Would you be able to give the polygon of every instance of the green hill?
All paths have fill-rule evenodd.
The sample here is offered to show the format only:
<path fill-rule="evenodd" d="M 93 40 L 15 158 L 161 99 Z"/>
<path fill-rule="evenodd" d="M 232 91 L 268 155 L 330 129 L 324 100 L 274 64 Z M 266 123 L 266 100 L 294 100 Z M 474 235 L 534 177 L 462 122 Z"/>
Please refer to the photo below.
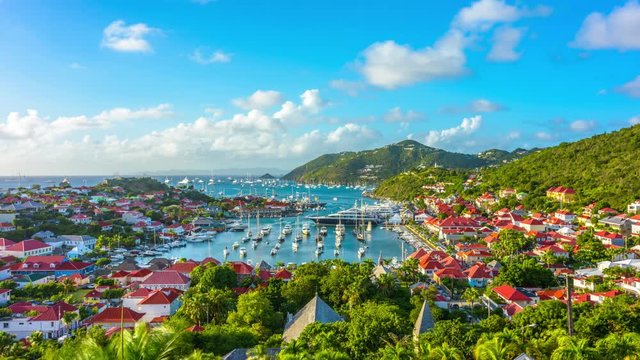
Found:
<path fill-rule="evenodd" d="M 496 154 L 488 155 L 484 158 L 479 155 L 464 154 L 451 152 L 426 146 L 416 141 L 406 140 L 401 142 L 376 149 L 357 152 L 347 152 L 323 155 L 297 168 L 285 175 L 284 179 L 305 182 L 342 183 L 378 183 L 383 180 L 405 171 L 418 167 L 424 168 L 436 166 L 451 169 L 471 169 L 495 164 L 510 160 L 518 156 L 515 152 L 510 153 L 505 151 L 495 150 Z"/>
<path fill-rule="evenodd" d="M 636 125 L 613 132 L 599 135 L 571 143 L 563 143 L 557 146 L 538 151 L 520 159 L 496 168 L 486 170 L 483 175 L 484 184 L 489 188 L 512 187 L 536 197 L 544 197 L 547 188 L 560 185 L 574 188 L 577 192 L 577 204 L 586 204 L 597 201 L 623 211 L 628 203 L 640 197 L 640 126 Z"/>

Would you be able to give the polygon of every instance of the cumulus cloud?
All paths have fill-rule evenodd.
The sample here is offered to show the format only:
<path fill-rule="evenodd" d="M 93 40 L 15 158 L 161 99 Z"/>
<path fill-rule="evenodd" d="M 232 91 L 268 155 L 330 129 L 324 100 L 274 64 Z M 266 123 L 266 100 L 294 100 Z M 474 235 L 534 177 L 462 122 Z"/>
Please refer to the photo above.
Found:
<path fill-rule="evenodd" d="M 587 49 L 610 49 L 627 50 L 640 49 L 640 6 L 636 0 L 632 0 L 627 2 L 624 6 L 614 8 L 611 13 L 607 15 L 599 12 L 593 12 L 586 17 L 574 40 L 571 45 L 578 48 Z"/>
<path fill-rule="evenodd" d="M 204 65 L 208 65 L 216 63 L 227 63 L 231 61 L 232 55 L 228 53 L 218 50 L 212 52 L 204 48 L 198 48 L 188 57 L 193 61 L 199 64 Z"/>
<path fill-rule="evenodd" d="M 517 60 L 521 57 L 521 53 L 515 50 L 523 36 L 525 30 L 511 27 L 510 26 L 507 26 L 496 29 L 493 35 L 493 43 L 490 51 L 487 56 L 488 60 L 496 62 L 512 62 Z"/>
<path fill-rule="evenodd" d="M 382 88 L 391 89 L 420 82 L 443 78 L 455 77 L 464 74 L 466 59 L 464 52 L 465 39 L 462 33 L 458 31 L 451 31 L 441 39 L 432 47 L 415 50 L 407 45 L 400 45 L 393 41 L 378 42 L 371 45 L 363 53 L 363 64 L 358 68 L 368 83 Z"/>
<path fill-rule="evenodd" d="M 383 117 L 386 122 L 397 122 L 404 123 L 422 119 L 424 118 L 424 114 L 410 109 L 406 111 L 402 111 L 401 107 L 394 107 L 387 112 Z"/>
<path fill-rule="evenodd" d="M 83 70 L 87 67 L 79 63 L 75 62 L 69 64 L 69 68 L 75 70 Z"/>
<path fill-rule="evenodd" d="M 431 46 L 419 49 L 415 49 L 408 45 L 399 44 L 391 40 L 374 43 L 362 52 L 357 68 L 364 77 L 368 84 L 386 89 L 392 89 L 417 83 L 464 75 L 467 71 L 465 67 L 466 62 L 465 49 L 477 39 L 479 34 L 490 30 L 494 25 L 502 23 L 511 23 L 525 17 L 549 15 L 552 9 L 542 6 L 531 9 L 509 5 L 501 0 L 480 0 L 460 10 L 444 35 Z M 503 61 L 512 61 L 519 56 L 514 49 L 523 34 L 521 30 L 508 28 L 511 30 L 501 30 L 495 35 L 491 59 Z"/>
<path fill-rule="evenodd" d="M 258 90 L 246 98 L 237 98 L 232 101 L 234 105 L 242 109 L 248 110 L 253 109 L 258 109 L 263 110 L 268 109 L 282 102 L 283 98 L 281 93 L 277 91 L 271 90 Z"/>
<path fill-rule="evenodd" d="M 640 115 L 636 116 L 635 116 L 629 119 L 629 124 L 633 126 L 633 125 L 637 125 L 640 124 Z"/>
<path fill-rule="evenodd" d="M 425 144 L 429 146 L 440 147 L 447 147 L 455 143 L 465 142 L 469 143 L 469 139 L 464 139 L 477 132 L 482 127 L 482 116 L 477 115 L 469 118 L 464 118 L 458 126 L 442 130 L 432 130 L 428 132 L 425 138 Z"/>
<path fill-rule="evenodd" d="M 575 120 L 569 124 L 570 129 L 575 132 L 584 132 L 595 129 L 597 126 L 597 122 L 593 120 Z"/>
<path fill-rule="evenodd" d="M 141 23 L 134 24 L 127 26 L 123 20 L 116 20 L 107 26 L 103 31 L 103 36 L 101 46 L 120 52 L 148 52 L 152 51 L 151 43 L 145 38 L 151 34 L 160 32 L 160 30 L 149 27 L 147 24 Z"/>
<path fill-rule="evenodd" d="M 217 109 L 212 109 L 207 115 L 188 122 L 184 122 L 139 136 L 129 136 L 118 127 L 121 123 L 143 118 L 163 118 L 172 112 L 166 105 L 156 107 L 132 110 L 123 108 L 104 111 L 94 116 L 61 117 L 53 119 L 42 116 L 35 110 L 30 110 L 25 114 L 11 113 L 5 121 L 0 121 L 0 151 L 6 156 L 0 157 L 0 166 L 6 169 L 18 169 L 32 173 L 41 172 L 68 174 L 79 172 L 101 174 L 117 172 L 128 173 L 150 170 L 210 168 L 212 159 L 224 159 L 230 161 L 242 161 L 243 166 L 254 166 L 263 165 L 268 161 L 278 161 L 279 166 L 291 166 L 324 153 L 370 147 L 383 137 L 380 133 L 364 124 L 348 123 L 310 130 L 300 134 L 301 127 L 292 126 L 289 119 L 285 120 L 266 110 L 253 109 L 223 117 Z M 322 117 L 320 113 L 327 104 L 316 89 L 301 93 L 299 102 L 292 103 L 294 110 L 305 115 L 305 119 L 316 121 Z M 65 159 L 64 164 L 56 160 Z"/>
<path fill-rule="evenodd" d="M 550 141 L 554 139 L 554 136 L 551 134 L 547 132 L 541 131 L 535 133 L 535 137 L 540 140 L 546 141 Z"/>
<path fill-rule="evenodd" d="M 631 97 L 640 97 L 640 75 L 631 81 L 617 88 L 616 91 L 627 95 Z"/>
<path fill-rule="evenodd" d="M 275 113 L 274 117 L 288 123 L 295 124 L 299 124 L 305 122 L 311 114 L 312 115 L 317 114 L 321 109 L 327 106 L 328 102 L 322 98 L 318 89 L 312 89 L 304 91 L 300 96 L 301 104 L 296 104 L 291 101 L 287 101 L 282 104 L 280 110 Z"/>

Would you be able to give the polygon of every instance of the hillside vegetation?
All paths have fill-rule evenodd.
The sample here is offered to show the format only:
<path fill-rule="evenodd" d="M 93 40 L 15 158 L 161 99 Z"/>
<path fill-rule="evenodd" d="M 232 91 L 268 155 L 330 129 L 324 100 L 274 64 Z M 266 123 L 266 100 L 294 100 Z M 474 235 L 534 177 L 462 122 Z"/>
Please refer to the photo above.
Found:
<path fill-rule="evenodd" d="M 376 197 L 388 198 L 400 201 L 412 201 L 416 196 L 426 193 L 423 189 L 423 185 L 434 185 L 438 183 L 446 184 L 446 191 L 449 193 L 462 190 L 462 184 L 466 179 L 470 171 L 462 170 L 450 170 L 438 168 L 426 168 L 424 169 L 417 169 L 399 174 L 384 181 L 375 189 L 374 194 Z"/>
<path fill-rule="evenodd" d="M 624 210 L 627 204 L 640 197 L 640 126 L 636 126 L 570 143 L 563 143 L 557 146 L 538 151 L 520 159 L 496 168 L 486 170 L 483 174 L 485 185 L 490 188 L 513 187 L 520 191 L 528 192 L 530 196 L 545 196 L 545 192 L 549 187 L 561 185 L 574 188 L 577 192 L 577 203 L 584 204 L 599 201 L 619 210 Z"/>
<path fill-rule="evenodd" d="M 440 167 L 452 169 L 471 169 L 501 163 L 522 155 L 519 151 L 509 152 L 498 150 L 490 150 L 476 155 L 456 153 L 430 147 L 413 140 L 407 140 L 376 149 L 357 152 L 347 152 L 323 155 L 295 169 L 285 176 L 284 179 L 306 182 L 341 183 L 377 183 L 399 173 L 419 167 L 432 167 L 436 164 Z"/>

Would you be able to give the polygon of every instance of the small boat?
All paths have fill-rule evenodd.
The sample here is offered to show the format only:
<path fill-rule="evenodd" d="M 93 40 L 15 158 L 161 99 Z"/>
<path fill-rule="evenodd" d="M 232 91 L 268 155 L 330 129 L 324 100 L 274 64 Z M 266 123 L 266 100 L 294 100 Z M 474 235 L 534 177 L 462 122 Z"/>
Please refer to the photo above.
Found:
<path fill-rule="evenodd" d="M 228 257 L 229 253 L 230 253 L 227 247 L 225 245 L 223 252 L 223 254 L 224 258 Z"/>
<path fill-rule="evenodd" d="M 315 240 L 316 242 L 320 242 L 324 241 L 324 237 L 322 235 L 318 234 L 317 236 L 316 234 Z"/>
<path fill-rule="evenodd" d="M 346 229 L 344 224 L 342 224 L 340 223 L 336 225 L 335 232 L 336 235 L 344 236 L 346 232 Z"/>
<path fill-rule="evenodd" d="M 308 236 L 310 233 L 310 225 L 308 223 L 304 223 L 302 226 L 302 234 L 306 236 Z"/>
<path fill-rule="evenodd" d="M 232 249 L 234 249 L 234 250 L 238 248 L 240 246 L 239 242 L 234 242 L 232 245 Z"/>
<path fill-rule="evenodd" d="M 316 249 L 315 252 L 316 257 L 319 257 L 323 252 L 323 250 L 321 249 Z"/>
<path fill-rule="evenodd" d="M 299 247 L 299 244 L 296 242 L 292 242 L 292 250 L 295 252 L 297 252 Z"/>
<path fill-rule="evenodd" d="M 155 252 L 150 250 L 145 250 L 147 251 L 142 252 L 142 256 L 156 256 L 158 253 Z"/>
<path fill-rule="evenodd" d="M 247 252 L 246 248 L 243 247 L 239 249 L 239 253 L 240 257 L 245 257 L 247 253 Z"/>
<path fill-rule="evenodd" d="M 258 232 L 254 238 L 254 240 L 259 242 L 263 240 L 264 236 L 261 232 Z"/>
<path fill-rule="evenodd" d="M 335 245 L 337 248 L 341 247 L 342 237 L 336 236 Z"/>
<path fill-rule="evenodd" d="M 278 241 L 281 243 L 285 241 L 286 237 L 285 235 L 281 233 L 278 237 Z"/>
<path fill-rule="evenodd" d="M 328 230 L 326 226 L 322 226 L 319 231 L 320 235 L 325 236 L 328 234 Z"/>
<path fill-rule="evenodd" d="M 277 254 L 278 250 L 274 248 L 270 251 L 270 255 L 273 256 L 275 256 Z"/>
<path fill-rule="evenodd" d="M 245 243 L 251 240 L 251 238 L 247 236 L 243 236 L 241 239 L 241 242 L 244 243 Z"/>
<path fill-rule="evenodd" d="M 290 224 L 286 224 L 283 226 L 282 233 L 282 234 L 286 236 L 286 235 L 290 235 L 292 232 L 292 228 Z"/>
<path fill-rule="evenodd" d="M 363 257 L 365 253 L 365 249 L 364 247 L 360 247 L 357 254 L 358 254 L 358 257 Z"/>
<path fill-rule="evenodd" d="M 255 250 L 257 248 L 258 244 L 258 242 L 254 241 L 252 241 L 252 248 Z"/>
<path fill-rule="evenodd" d="M 302 240 L 303 236 L 301 233 L 296 233 L 295 237 L 295 241 L 297 242 Z"/>
<path fill-rule="evenodd" d="M 335 249 L 334 252 L 334 256 L 338 257 L 340 255 L 340 251 L 337 249 Z"/>
<path fill-rule="evenodd" d="M 267 225 L 267 226 L 262 227 L 261 232 L 263 236 L 269 235 L 272 229 L 271 225 Z"/>
<path fill-rule="evenodd" d="M 274 247 L 274 248 L 279 250 L 281 246 L 280 243 L 276 243 Z"/>

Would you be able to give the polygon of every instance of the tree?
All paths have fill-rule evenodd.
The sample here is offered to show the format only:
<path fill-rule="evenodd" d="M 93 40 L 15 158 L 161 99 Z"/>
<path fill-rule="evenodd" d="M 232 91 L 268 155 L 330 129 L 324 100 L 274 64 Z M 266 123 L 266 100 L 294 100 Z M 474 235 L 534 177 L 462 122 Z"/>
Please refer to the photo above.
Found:
<path fill-rule="evenodd" d="M 192 321 L 197 324 L 205 324 L 211 322 L 219 324 L 223 323 L 227 318 L 229 312 L 233 310 L 235 306 L 235 298 L 233 293 L 229 290 L 224 290 L 212 288 L 207 292 L 197 292 L 185 295 L 181 308 L 179 309 L 179 313 L 185 315 Z"/>
<path fill-rule="evenodd" d="M 387 342 L 392 340 L 391 334 L 400 337 L 408 334 L 411 326 L 402 314 L 397 306 L 381 303 L 367 302 L 351 310 L 348 333 L 350 353 L 354 358 L 359 359 L 368 358 L 371 354 L 375 352 Z"/>
<path fill-rule="evenodd" d="M 527 238 L 520 232 L 512 230 L 502 230 L 499 234 L 499 240 L 492 248 L 492 252 L 496 257 L 501 258 L 518 254 L 525 250 L 531 249 L 535 243 L 534 239 Z"/>
<path fill-rule="evenodd" d="M 497 285 L 508 284 L 512 286 L 537 287 L 547 288 L 557 284 L 554 274 L 550 270 L 545 268 L 541 265 L 533 258 L 525 257 L 527 258 L 512 259 L 504 264 L 498 275 L 494 280 L 493 284 Z"/>
<path fill-rule="evenodd" d="M 72 326 L 73 322 L 78 318 L 78 314 L 72 311 L 64 313 L 62 319 L 64 323 L 68 328 Z"/>
<path fill-rule="evenodd" d="M 282 314 L 274 311 L 272 306 L 268 299 L 262 295 L 261 291 L 253 291 L 239 296 L 237 304 L 237 310 L 229 314 L 227 321 L 230 325 L 251 327 L 257 333 L 265 338 L 281 326 L 282 320 Z"/>
<path fill-rule="evenodd" d="M 237 276 L 233 269 L 228 266 L 207 266 L 197 282 L 198 290 L 206 292 L 210 289 L 230 289 L 237 286 Z"/>
<path fill-rule="evenodd" d="M 474 350 L 474 356 L 476 360 L 512 360 L 517 354 L 518 350 L 516 344 L 510 343 L 499 337 L 495 337 L 490 340 L 479 344 Z"/>
<path fill-rule="evenodd" d="M 450 345 L 446 342 L 441 345 L 434 348 L 432 350 L 427 358 L 427 359 L 432 360 L 461 360 L 465 359 L 463 352 L 457 348 L 449 346 Z"/>
<path fill-rule="evenodd" d="M 602 356 L 604 358 L 635 360 L 640 359 L 640 334 L 634 333 L 627 333 L 623 334 L 609 334 L 606 338 L 598 340 L 596 344 L 596 348 Z"/>
<path fill-rule="evenodd" d="M 559 346 L 553 353 L 551 359 L 554 360 L 597 360 L 601 358 L 597 350 L 591 347 L 590 347 L 587 339 L 582 338 L 565 336 L 559 339 Z"/>
<path fill-rule="evenodd" d="M 474 287 L 468 287 L 464 292 L 462 296 L 463 299 L 468 302 L 471 303 L 471 307 L 473 307 L 474 303 L 480 298 L 480 292 Z"/>

